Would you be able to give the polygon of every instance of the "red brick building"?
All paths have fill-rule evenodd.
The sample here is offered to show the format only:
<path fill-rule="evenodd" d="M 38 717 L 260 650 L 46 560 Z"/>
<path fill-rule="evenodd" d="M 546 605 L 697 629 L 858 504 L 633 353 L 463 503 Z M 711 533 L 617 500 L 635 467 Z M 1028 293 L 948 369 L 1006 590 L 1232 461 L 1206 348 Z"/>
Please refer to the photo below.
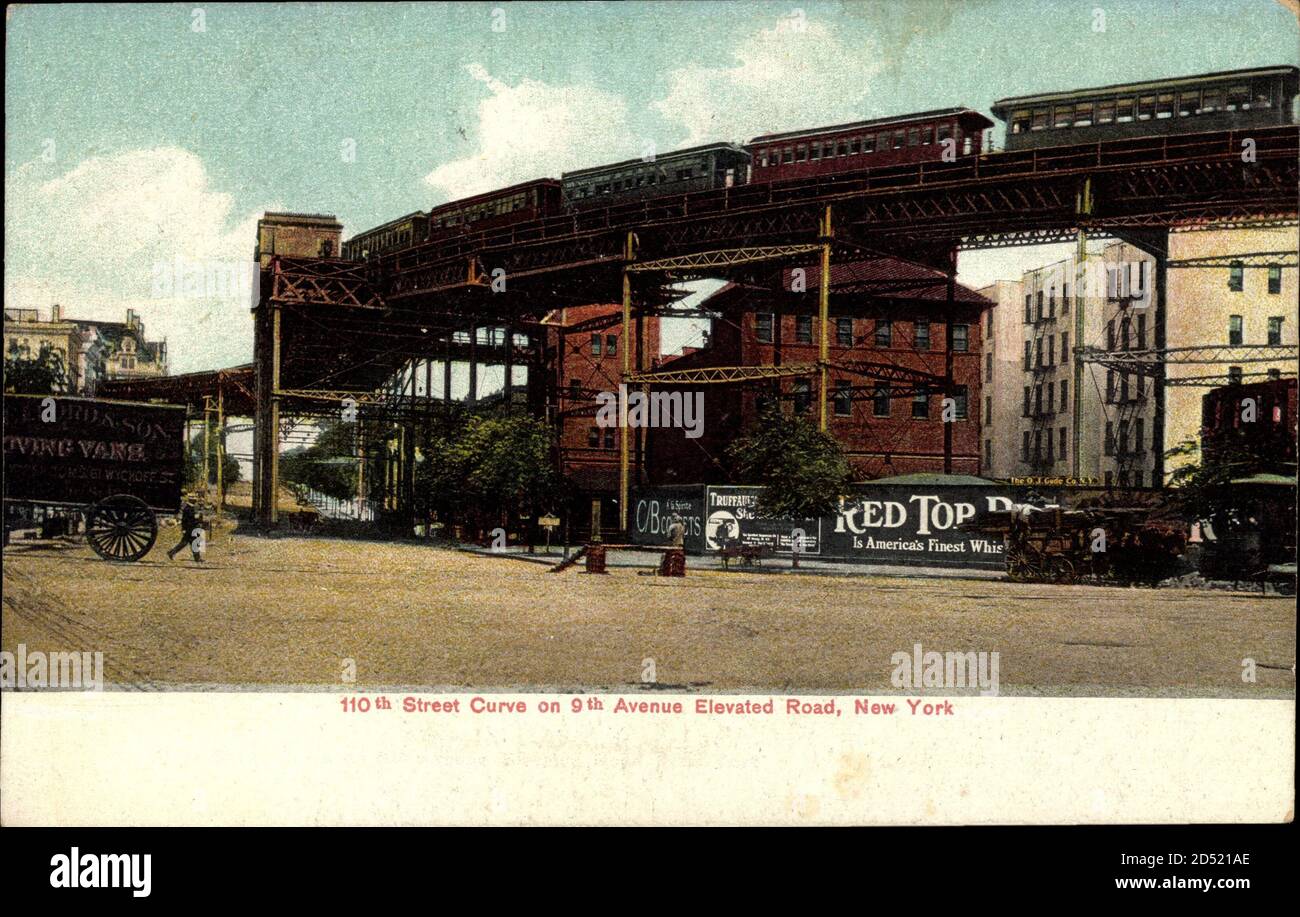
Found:
<path fill-rule="evenodd" d="M 915 372 L 941 378 L 945 370 L 947 288 L 944 274 L 891 258 L 834 266 L 831 275 L 829 407 L 830 431 L 843 445 L 858 480 L 922 471 L 942 472 L 944 451 L 943 393 L 935 388 L 924 394 Z M 546 318 L 559 399 L 553 404 L 564 471 L 582 490 L 585 499 L 601 499 L 603 526 L 616 526 L 621 429 L 597 426 L 597 393 L 618 391 L 624 362 L 620 304 L 568 308 Z M 781 288 L 811 291 L 795 293 L 731 283 L 699 306 L 716 314 L 706 346 L 670 356 L 660 356 L 661 329 L 658 317 L 641 319 L 644 338 L 639 353 L 634 322 L 631 365 L 661 370 L 816 363 L 819 345 L 817 308 L 818 268 L 806 268 L 799 288 L 788 270 L 780 280 Z M 693 439 L 681 427 L 632 430 L 631 484 L 721 483 L 730 480 L 725 450 L 771 400 L 817 420 L 816 375 L 732 384 L 656 387 L 655 392 L 703 393 L 703 434 Z M 991 302 L 972 290 L 956 285 L 953 317 L 953 375 L 957 389 L 952 439 L 953 473 L 980 473 L 981 315 Z M 896 378 L 886 381 L 840 368 L 872 363 Z"/>
<path fill-rule="evenodd" d="M 888 258 L 832 267 L 829 318 L 829 429 L 844 448 L 858 480 L 922 471 L 942 472 L 944 451 L 943 393 L 934 387 L 927 392 L 913 371 L 942 378 L 945 370 L 946 280 L 942 273 Z M 819 347 L 817 306 L 818 268 L 804 271 L 801 294 L 732 284 L 722 289 L 700 307 L 718 312 L 708 347 L 663 364 L 663 369 L 816 363 Z M 812 375 L 733 385 L 704 385 L 705 433 L 692 441 L 677 429 L 649 430 L 646 460 L 648 483 L 694 483 L 727 481 L 726 447 L 757 417 L 765 404 L 776 400 L 784 412 L 797 411 L 817 420 L 817 377 Z M 956 285 L 953 321 L 953 377 L 957 387 L 952 443 L 953 473 L 980 473 L 980 317 L 990 302 L 972 290 Z M 872 363 L 894 379 L 870 377 L 846 369 Z M 793 274 L 787 271 L 780 286 L 789 291 Z"/>

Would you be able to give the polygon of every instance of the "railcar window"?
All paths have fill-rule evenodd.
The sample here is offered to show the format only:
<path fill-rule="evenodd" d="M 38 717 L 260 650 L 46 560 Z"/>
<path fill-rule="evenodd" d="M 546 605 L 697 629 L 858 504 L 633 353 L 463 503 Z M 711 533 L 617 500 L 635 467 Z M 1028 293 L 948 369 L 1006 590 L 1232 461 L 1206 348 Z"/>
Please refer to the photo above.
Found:
<path fill-rule="evenodd" d="M 1253 108 L 1268 108 L 1272 106 L 1273 102 L 1273 87 L 1271 81 L 1267 80 L 1257 80 L 1253 82 L 1253 88 L 1251 106 Z"/>
<path fill-rule="evenodd" d="M 796 149 L 796 153 L 795 162 L 801 162 L 806 161 L 807 157 L 807 147 L 803 145 L 799 145 Z"/>
<path fill-rule="evenodd" d="M 1114 100 L 1107 100 L 1097 103 L 1096 119 L 1098 124 L 1106 124 L 1113 123 L 1115 119 L 1115 115 L 1116 105 Z"/>
<path fill-rule="evenodd" d="M 903 148 L 906 142 L 906 130 L 896 130 L 893 135 L 893 148 L 898 149 Z"/>
<path fill-rule="evenodd" d="M 1155 96 L 1143 96 L 1138 98 L 1138 105 L 1137 116 L 1138 120 L 1151 120 L 1155 115 L 1155 107 L 1156 101 Z"/>
<path fill-rule="evenodd" d="M 1227 109 L 1231 111 L 1248 109 L 1250 102 L 1250 90 L 1248 85 L 1244 84 L 1240 84 L 1229 87 L 1227 91 Z"/>
<path fill-rule="evenodd" d="M 1207 113 L 1219 110 L 1224 107 L 1224 90 L 1220 88 L 1204 90 L 1199 111 Z"/>
<path fill-rule="evenodd" d="M 841 157 L 847 155 L 848 151 L 848 146 L 847 141 L 840 141 L 836 148 L 836 155 Z"/>
<path fill-rule="evenodd" d="M 1033 115 L 1032 126 L 1032 130 L 1041 130 L 1046 129 L 1049 125 L 1050 109 L 1046 108 L 1034 109 Z M 944 128 L 942 126 L 939 128 L 940 134 L 940 139 L 942 141 Z"/>
<path fill-rule="evenodd" d="M 1189 116 L 1199 111 L 1200 107 L 1200 92 L 1197 90 L 1180 92 L 1178 102 L 1178 112 L 1179 116 Z"/>
<path fill-rule="evenodd" d="M 1093 123 L 1094 105 L 1092 101 L 1077 103 L 1075 108 L 1074 121 L 1074 127 L 1084 127 L 1089 126 Z"/>
<path fill-rule="evenodd" d="M 927 125 L 921 129 L 921 141 L 922 145 L 928 145 L 933 143 L 934 133 L 934 129 L 932 125 Z"/>
<path fill-rule="evenodd" d="M 785 164 L 789 164 L 793 162 L 793 148 L 789 147 L 784 149 L 782 162 Z"/>
<path fill-rule="evenodd" d="M 1173 93 L 1161 93 L 1157 95 L 1156 112 L 1156 119 L 1166 119 L 1173 116 L 1174 106 L 1174 97 Z"/>
<path fill-rule="evenodd" d="M 766 150 L 762 150 L 760 153 L 760 167 L 765 168 L 768 166 L 768 154 Z"/>
<path fill-rule="evenodd" d="M 811 145 L 810 155 L 810 159 L 814 161 L 820 160 L 822 153 L 822 146 L 820 142 L 816 142 Z"/>
<path fill-rule="evenodd" d="M 915 146 L 919 145 L 920 137 L 920 133 L 919 128 L 911 128 L 908 133 L 908 146 Z"/>
<path fill-rule="evenodd" d="M 1073 110 L 1071 106 L 1067 105 L 1062 105 L 1055 108 L 1054 113 L 1053 126 L 1056 128 L 1070 127 L 1072 123 L 1072 116 Z"/>
<path fill-rule="evenodd" d="M 859 151 L 859 142 L 857 138 L 854 138 L 849 141 L 849 155 L 857 155 Z"/>
<path fill-rule="evenodd" d="M 873 136 L 867 136 L 862 138 L 862 153 L 867 154 L 874 153 L 876 148 L 876 138 Z"/>
<path fill-rule="evenodd" d="M 1119 98 L 1115 103 L 1116 111 L 1116 123 L 1126 123 L 1134 121 L 1134 98 Z"/>
<path fill-rule="evenodd" d="M 1011 133 L 1016 134 L 1027 133 L 1031 128 L 1032 121 L 1031 110 L 1027 109 L 1013 111 L 1011 121 Z"/>

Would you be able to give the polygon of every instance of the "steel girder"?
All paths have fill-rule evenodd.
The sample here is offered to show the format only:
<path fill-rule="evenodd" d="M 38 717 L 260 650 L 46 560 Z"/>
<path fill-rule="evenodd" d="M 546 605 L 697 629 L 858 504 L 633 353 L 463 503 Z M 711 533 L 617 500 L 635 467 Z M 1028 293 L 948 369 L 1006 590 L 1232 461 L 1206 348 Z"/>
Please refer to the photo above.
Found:
<path fill-rule="evenodd" d="M 877 380 L 901 382 L 920 387 L 936 386 L 940 389 L 947 387 L 945 376 L 894 364 L 866 361 L 848 361 L 839 363 L 831 364 L 831 368 Z"/>
<path fill-rule="evenodd" d="M 1081 362 L 1099 365 L 1104 368 L 1150 376 L 1157 376 L 1164 366 L 1176 364 L 1229 365 L 1296 360 L 1300 349 L 1295 345 L 1208 345 L 1159 350 L 1107 351 L 1092 347 L 1075 349 L 1076 358 Z"/>
<path fill-rule="evenodd" d="M 1166 261 L 1166 268 L 1227 268 L 1235 266 L 1246 268 L 1265 268 L 1278 267 L 1295 268 L 1300 266 L 1300 253 L 1293 249 L 1218 255 L 1209 255 Z"/>
<path fill-rule="evenodd" d="M 791 363 L 778 366 L 760 365 L 721 367 L 702 367 L 693 369 L 647 372 L 634 372 L 627 374 L 626 382 L 636 384 L 684 385 L 689 384 L 721 384 L 814 375 L 820 371 L 816 363 Z"/>

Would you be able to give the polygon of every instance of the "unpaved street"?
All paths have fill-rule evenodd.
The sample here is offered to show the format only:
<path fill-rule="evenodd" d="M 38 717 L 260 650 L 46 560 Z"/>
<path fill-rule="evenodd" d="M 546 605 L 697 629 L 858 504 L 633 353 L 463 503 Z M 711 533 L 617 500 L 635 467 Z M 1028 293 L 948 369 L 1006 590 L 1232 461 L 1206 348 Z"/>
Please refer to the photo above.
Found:
<path fill-rule="evenodd" d="M 344 687 L 345 659 L 356 662 L 356 687 L 623 689 L 640 684 L 644 660 L 652 659 L 659 687 L 705 691 L 812 692 L 890 692 L 891 655 L 921 643 L 926 650 L 999 652 L 1001 694 L 1293 697 L 1294 599 L 1203 591 L 1041 586 L 971 580 L 692 572 L 683 580 L 659 579 L 620 567 L 607 576 L 550 573 L 540 565 L 413 545 L 316 538 L 269 538 L 223 535 L 211 546 L 207 564 L 167 560 L 162 544 L 139 564 L 114 565 L 98 560 L 85 545 L 11 546 L 4 555 L 3 649 L 103 651 L 106 680 L 118 687 L 153 689 L 245 686 Z M 1242 664 L 1255 659 L 1257 682 L 1243 682 Z"/>

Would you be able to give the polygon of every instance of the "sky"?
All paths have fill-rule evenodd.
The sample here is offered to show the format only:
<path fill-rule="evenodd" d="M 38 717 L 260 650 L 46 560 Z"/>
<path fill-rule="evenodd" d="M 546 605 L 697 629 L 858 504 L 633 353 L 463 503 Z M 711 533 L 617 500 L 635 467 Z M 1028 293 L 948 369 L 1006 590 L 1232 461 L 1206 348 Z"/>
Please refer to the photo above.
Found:
<path fill-rule="evenodd" d="M 403 214 L 481 191 L 585 166 L 716 140 L 744 141 L 758 134 L 949 106 L 981 109 L 1003 96 L 1253 66 L 1300 63 L 1295 0 L 908 0 L 822 3 L 664 2 L 648 3 L 63 5 L 9 7 L 5 67 L 5 303 L 45 310 L 57 302 L 72 316 L 120 320 L 129 306 L 143 316 L 149 336 L 168 338 L 173 373 L 226 366 L 252 359 L 248 283 L 239 272 L 251 263 L 257 218 L 268 209 L 332 213 L 345 224 L 345 236 Z M 963 254 L 959 266 L 962 282 L 977 286 L 1062 257 L 1061 247 Z"/>

